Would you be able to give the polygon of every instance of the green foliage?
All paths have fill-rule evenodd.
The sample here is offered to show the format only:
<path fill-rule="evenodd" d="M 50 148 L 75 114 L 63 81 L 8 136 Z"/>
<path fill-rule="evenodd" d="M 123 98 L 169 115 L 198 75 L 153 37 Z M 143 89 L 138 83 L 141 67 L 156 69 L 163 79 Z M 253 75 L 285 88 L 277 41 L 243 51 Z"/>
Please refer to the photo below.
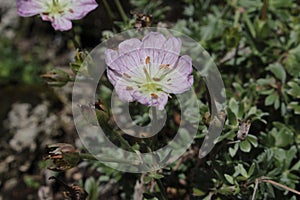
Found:
<path fill-rule="evenodd" d="M 299 24 L 300 18 L 296 13 L 299 11 L 298 4 L 293 1 L 274 0 L 266 1 L 255 0 L 255 1 L 240 0 L 223 2 L 202 0 L 182 0 L 184 18 L 178 18 L 171 28 L 187 35 L 200 43 L 213 57 L 219 68 L 226 88 L 227 104 L 226 111 L 227 117 L 222 134 L 215 142 L 216 146 L 207 157 L 199 161 L 196 157 L 182 158 L 180 165 L 171 164 L 159 173 L 155 172 L 147 174 L 143 181 L 146 188 L 143 194 L 145 199 L 165 198 L 162 192 L 164 183 L 169 187 L 177 186 L 177 194 L 171 197 L 183 200 L 186 196 L 204 199 L 249 199 L 253 196 L 257 199 L 296 199 L 291 190 L 261 181 L 263 176 L 291 189 L 299 187 L 299 173 L 300 163 L 299 159 L 300 129 L 299 121 L 300 107 L 300 70 L 299 66 L 300 58 L 300 28 Z M 207 133 L 207 125 L 210 121 L 208 100 L 205 96 L 206 91 L 203 87 L 198 91 L 200 110 L 204 115 L 191 151 L 197 151 Z M 163 20 L 167 9 L 162 7 L 162 1 L 140 1 L 130 0 L 131 4 L 136 9 L 152 16 L 154 20 Z M 144 125 L 149 122 L 149 116 L 147 111 L 132 103 L 130 107 L 132 116 L 136 124 Z M 240 140 L 236 135 L 240 130 L 239 121 L 249 121 L 250 130 L 246 133 L 246 137 Z M 114 178 L 121 183 L 125 175 L 101 167 L 100 171 L 110 178 Z M 137 143 L 127 139 L 137 152 L 150 142 L 144 141 Z M 173 101 L 168 106 L 171 110 L 168 116 L 175 118 L 177 111 L 175 105 L 179 102 Z M 116 24 L 121 29 L 129 28 L 134 19 Z M 176 126 L 172 124 L 168 126 L 168 133 L 176 130 Z M 156 187 L 150 191 L 148 185 L 157 181 Z M 106 92 L 100 97 L 106 102 Z M 122 186 L 132 191 L 134 187 Z M 184 135 L 188 135 L 188 130 L 184 130 Z M 126 197 L 130 196 L 130 192 L 126 191 Z M 111 87 L 107 87 L 105 91 L 110 91 Z M 194 120 L 192 115 L 189 120 Z"/>
<path fill-rule="evenodd" d="M 270 1 L 247 1 L 241 0 L 224 3 L 212 1 L 205 1 L 185 0 L 186 4 L 184 12 L 187 18 L 178 20 L 173 28 L 188 35 L 197 40 L 215 57 L 220 69 L 226 89 L 227 102 L 227 119 L 222 135 L 218 138 L 215 152 L 211 152 L 213 159 L 208 158 L 199 170 L 204 170 L 209 166 L 214 172 L 210 176 L 211 189 L 203 188 L 200 183 L 195 185 L 193 189 L 193 194 L 204 199 L 249 199 L 253 193 L 255 180 L 259 177 L 264 176 L 292 188 L 299 186 L 299 173 L 295 173 L 299 168 L 299 133 L 298 117 L 300 109 L 299 97 L 300 91 L 300 81 L 299 52 L 300 46 L 299 27 L 298 23 L 300 19 L 296 12 L 300 10 L 298 5 L 293 1 L 274 0 Z M 256 199 L 295 199 L 292 193 L 268 183 L 260 183 L 257 190 Z M 251 119 L 251 127 L 247 138 L 243 141 L 236 141 L 236 134 L 238 130 L 238 119 L 246 120 Z"/>
<path fill-rule="evenodd" d="M 41 71 L 38 65 L 36 64 L 34 59 L 30 57 L 23 57 L 19 54 L 17 49 L 13 46 L 13 42 L 8 40 L 9 39 L 1 38 L 0 39 L 0 84 L 15 83 L 22 83 L 31 84 L 40 82 L 39 74 Z"/>
<path fill-rule="evenodd" d="M 148 14 L 152 16 L 155 20 L 156 21 L 163 20 L 165 17 L 167 12 L 170 11 L 170 6 L 168 6 L 164 5 L 162 0 L 150 1 L 152 0 L 130 0 L 130 3 L 133 5 L 137 12 L 143 13 L 144 14 Z M 158 8 L 160 9 L 157 9 Z"/>

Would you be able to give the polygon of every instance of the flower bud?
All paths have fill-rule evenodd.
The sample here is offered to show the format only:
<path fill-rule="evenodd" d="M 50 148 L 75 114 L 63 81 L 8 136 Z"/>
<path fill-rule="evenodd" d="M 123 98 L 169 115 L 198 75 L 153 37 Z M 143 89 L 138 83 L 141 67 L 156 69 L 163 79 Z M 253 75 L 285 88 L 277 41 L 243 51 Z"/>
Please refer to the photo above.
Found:
<path fill-rule="evenodd" d="M 56 144 L 48 145 L 47 150 L 48 148 L 48 154 L 46 158 L 44 159 L 48 159 L 52 161 L 53 165 L 49 167 L 48 168 L 48 169 L 56 171 L 64 171 L 71 168 L 76 166 L 80 161 L 81 160 L 80 156 L 79 151 L 75 149 L 72 145 L 63 143 L 58 143 Z"/>
<path fill-rule="evenodd" d="M 46 80 L 47 83 L 51 86 L 63 86 L 70 81 L 70 78 L 68 74 L 64 71 L 60 69 L 52 69 L 51 71 L 45 74 L 41 75 L 42 78 Z"/>
<path fill-rule="evenodd" d="M 74 73 L 76 74 L 79 70 L 84 61 L 88 54 L 88 52 L 86 51 L 84 51 L 77 49 L 74 57 L 74 62 L 71 62 L 70 65 L 71 68 Z"/>

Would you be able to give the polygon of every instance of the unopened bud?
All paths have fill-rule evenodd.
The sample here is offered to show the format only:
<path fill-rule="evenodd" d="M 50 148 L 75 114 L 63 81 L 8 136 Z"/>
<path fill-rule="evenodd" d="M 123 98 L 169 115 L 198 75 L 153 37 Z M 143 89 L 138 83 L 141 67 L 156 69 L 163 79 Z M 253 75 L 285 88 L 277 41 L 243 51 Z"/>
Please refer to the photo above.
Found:
<path fill-rule="evenodd" d="M 60 69 L 52 69 L 51 71 L 45 74 L 42 74 L 41 77 L 51 86 L 63 86 L 70 81 L 70 78 L 68 73 Z"/>
<path fill-rule="evenodd" d="M 87 74 L 88 71 L 87 66 L 83 66 L 84 62 L 88 55 L 88 52 L 84 50 L 78 50 L 77 48 L 74 58 L 74 62 L 71 62 L 70 65 L 71 69 L 76 75 L 79 70 L 80 68 L 81 72 L 84 72 L 85 70 L 87 71 L 83 74 Z"/>
<path fill-rule="evenodd" d="M 56 144 L 48 145 L 47 150 L 48 148 L 48 154 L 46 158 L 44 158 L 52 161 L 52 166 L 48 167 L 50 170 L 59 171 L 64 171 L 71 168 L 76 166 L 80 161 L 81 160 L 80 156 L 79 151 L 76 150 L 72 145 L 63 143 L 58 143 Z"/>

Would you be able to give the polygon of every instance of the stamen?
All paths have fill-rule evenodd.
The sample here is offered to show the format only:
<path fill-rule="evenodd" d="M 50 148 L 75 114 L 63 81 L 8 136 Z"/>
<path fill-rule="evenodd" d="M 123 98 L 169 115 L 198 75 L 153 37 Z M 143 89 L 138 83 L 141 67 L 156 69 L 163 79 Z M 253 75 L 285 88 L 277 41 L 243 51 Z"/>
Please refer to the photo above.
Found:
<path fill-rule="evenodd" d="M 168 79 L 166 80 L 169 81 L 172 79 L 170 78 Z"/>
<path fill-rule="evenodd" d="M 69 12 L 74 13 L 74 10 L 73 9 L 69 9 Z"/>
<path fill-rule="evenodd" d="M 158 95 L 153 93 L 152 92 L 151 97 L 154 99 L 158 99 Z"/>
<path fill-rule="evenodd" d="M 162 68 L 167 69 L 168 69 L 170 65 L 171 64 L 161 64 L 159 67 L 159 69 L 164 69 Z"/>
<path fill-rule="evenodd" d="M 159 78 L 155 78 L 154 76 L 153 80 L 158 82 L 159 81 L 161 80 Z"/>
<path fill-rule="evenodd" d="M 151 63 L 150 62 L 150 58 L 151 57 L 147 56 L 145 62 L 147 64 Z"/>
<path fill-rule="evenodd" d="M 148 81 L 152 80 L 151 79 L 150 75 L 145 67 L 144 66 L 143 70 L 146 76 L 147 80 Z"/>
<path fill-rule="evenodd" d="M 128 86 L 127 85 L 126 90 L 129 90 L 127 91 L 133 90 L 133 87 Z"/>
<path fill-rule="evenodd" d="M 131 76 L 125 73 L 123 73 L 124 77 L 129 78 L 130 80 Z"/>

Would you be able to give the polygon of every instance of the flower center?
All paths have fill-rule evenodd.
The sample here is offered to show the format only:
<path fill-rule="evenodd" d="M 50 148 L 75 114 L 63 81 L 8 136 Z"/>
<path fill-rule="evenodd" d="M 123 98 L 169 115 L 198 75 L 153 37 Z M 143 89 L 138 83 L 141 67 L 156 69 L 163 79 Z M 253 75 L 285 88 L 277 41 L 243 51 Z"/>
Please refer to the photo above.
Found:
<path fill-rule="evenodd" d="M 154 82 L 148 82 L 144 84 L 141 89 L 144 91 L 149 92 L 153 92 L 160 91 L 161 89 L 160 85 Z"/>
<path fill-rule="evenodd" d="M 66 1 L 54 0 L 52 0 L 52 3 L 49 3 L 47 4 L 48 8 L 47 7 L 48 13 L 51 13 L 53 15 L 57 14 L 61 14 L 65 12 L 67 10 L 68 4 Z"/>

